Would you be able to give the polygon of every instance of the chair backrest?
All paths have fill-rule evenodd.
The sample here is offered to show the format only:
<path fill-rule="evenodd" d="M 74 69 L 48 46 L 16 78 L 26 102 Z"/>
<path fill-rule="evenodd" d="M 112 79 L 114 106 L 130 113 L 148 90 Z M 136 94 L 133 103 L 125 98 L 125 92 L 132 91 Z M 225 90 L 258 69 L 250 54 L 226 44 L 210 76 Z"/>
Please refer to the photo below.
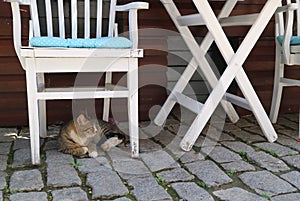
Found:
<path fill-rule="evenodd" d="M 31 15 L 33 36 L 37 37 L 42 35 L 42 30 L 40 25 L 41 15 L 43 13 L 45 14 L 46 34 L 48 36 L 54 36 L 54 28 L 58 28 L 58 36 L 62 38 L 66 38 L 66 28 L 70 28 L 69 27 L 71 23 L 70 33 L 67 33 L 73 38 L 79 37 L 79 32 L 84 34 L 80 37 L 91 38 L 91 33 L 94 33 L 93 36 L 98 38 L 103 36 L 103 28 L 105 23 L 103 23 L 103 14 L 106 13 L 107 8 L 104 7 L 104 3 L 109 3 L 110 1 L 109 12 L 108 33 L 106 36 L 112 37 L 113 36 L 115 20 L 116 2 L 118 0 L 82 0 L 45 0 L 41 1 L 35 0 L 24 0 L 30 3 L 30 9 Z M 96 17 L 96 21 L 91 19 L 91 14 L 93 14 L 93 18 Z M 70 22 L 66 20 L 70 16 Z M 54 12 L 56 14 L 55 19 L 53 16 Z M 83 27 L 81 26 L 83 23 Z M 93 28 L 94 30 L 90 30 Z"/>
<path fill-rule="evenodd" d="M 296 3 L 298 4 L 298 8 L 299 9 L 295 10 L 295 14 L 294 21 L 296 21 L 295 26 L 294 26 L 296 29 L 294 35 L 300 36 L 300 6 L 299 8 L 300 4 L 300 0 L 286 0 L 287 4 L 292 3 Z"/>
<path fill-rule="evenodd" d="M 300 36 L 300 0 L 286 0 L 286 4 L 294 3 L 298 4 L 298 10 L 297 8 L 294 12 L 294 22 L 297 22 L 295 23 L 294 24 L 293 35 L 296 36 L 294 35 Z M 277 36 L 282 35 L 284 35 L 286 27 L 286 21 L 284 21 L 284 17 L 283 13 L 279 13 L 279 23 L 277 28 L 276 26 L 276 34 Z"/>

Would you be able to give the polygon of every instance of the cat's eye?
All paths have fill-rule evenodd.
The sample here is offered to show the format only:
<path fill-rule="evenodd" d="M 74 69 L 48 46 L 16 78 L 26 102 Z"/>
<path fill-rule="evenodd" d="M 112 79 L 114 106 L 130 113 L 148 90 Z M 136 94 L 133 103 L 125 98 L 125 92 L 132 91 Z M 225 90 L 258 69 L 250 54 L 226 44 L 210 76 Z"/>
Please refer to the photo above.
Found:
<path fill-rule="evenodd" d="M 94 132 L 94 128 L 93 127 L 89 127 L 91 128 L 88 128 L 82 131 L 85 132 Z"/>

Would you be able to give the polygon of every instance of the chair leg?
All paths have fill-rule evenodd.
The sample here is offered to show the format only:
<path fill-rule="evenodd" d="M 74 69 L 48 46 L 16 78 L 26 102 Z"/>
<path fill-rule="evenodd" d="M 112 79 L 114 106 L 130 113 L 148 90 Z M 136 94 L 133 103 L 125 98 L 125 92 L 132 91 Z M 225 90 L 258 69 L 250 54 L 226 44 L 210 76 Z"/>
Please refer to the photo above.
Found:
<path fill-rule="evenodd" d="M 281 64 L 280 59 L 281 61 L 281 54 L 278 49 L 277 51 L 276 49 L 276 59 L 275 63 L 276 63 L 274 75 L 274 82 L 273 91 L 271 108 L 269 117 L 272 122 L 272 123 L 276 123 L 277 121 L 279 111 L 282 95 L 283 86 L 280 82 L 280 80 L 284 75 L 284 64 Z"/>
<path fill-rule="evenodd" d="M 130 64 L 129 67 L 130 68 L 127 75 L 127 84 L 129 92 L 128 99 L 128 114 L 129 130 L 131 149 L 131 155 L 134 159 L 135 158 L 139 157 L 139 137 L 138 116 L 138 60 L 135 58 L 130 58 L 129 61 Z"/>
<path fill-rule="evenodd" d="M 299 115 L 298 128 L 298 142 L 300 139 L 300 106 L 299 108 L 299 114 L 297 115 Z"/>
<path fill-rule="evenodd" d="M 47 137 L 47 128 L 46 111 L 46 101 L 44 100 L 39 100 L 38 103 L 39 120 L 39 127 L 40 127 L 39 131 L 40 137 L 45 138 Z"/>
<path fill-rule="evenodd" d="M 40 132 L 39 130 L 40 136 L 40 137 L 45 138 L 47 137 L 47 128 L 46 111 L 46 101 L 44 100 L 40 100 L 38 101 L 39 113 L 39 124 Z M 38 73 L 40 74 L 37 74 L 37 85 L 39 89 L 43 89 L 45 87 L 44 74 L 42 73 Z"/>
<path fill-rule="evenodd" d="M 109 119 L 110 102 L 110 98 L 104 98 L 103 113 L 103 119 L 104 121 L 108 121 Z M 105 83 L 105 85 L 107 85 L 111 84 L 112 80 L 112 72 L 106 72 Z"/>
<path fill-rule="evenodd" d="M 39 133 L 40 129 L 39 128 L 39 116 L 37 94 L 37 80 L 36 73 L 34 69 L 34 61 L 32 60 L 28 60 L 27 62 L 27 66 L 31 66 L 30 67 L 26 69 L 27 94 L 28 107 L 29 125 L 30 138 L 31 148 L 31 154 L 32 164 L 40 164 L 40 150 Z"/>

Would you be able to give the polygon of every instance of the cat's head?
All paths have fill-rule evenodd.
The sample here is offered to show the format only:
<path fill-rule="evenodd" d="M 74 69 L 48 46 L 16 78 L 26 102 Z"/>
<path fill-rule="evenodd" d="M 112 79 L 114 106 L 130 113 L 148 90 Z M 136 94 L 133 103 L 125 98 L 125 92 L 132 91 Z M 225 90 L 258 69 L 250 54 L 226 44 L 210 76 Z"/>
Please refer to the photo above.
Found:
<path fill-rule="evenodd" d="M 99 131 L 99 129 L 98 124 L 94 121 L 91 120 L 83 114 L 80 114 L 76 119 L 74 122 L 77 130 L 78 134 L 83 135 L 81 136 L 91 137 L 95 136 Z"/>

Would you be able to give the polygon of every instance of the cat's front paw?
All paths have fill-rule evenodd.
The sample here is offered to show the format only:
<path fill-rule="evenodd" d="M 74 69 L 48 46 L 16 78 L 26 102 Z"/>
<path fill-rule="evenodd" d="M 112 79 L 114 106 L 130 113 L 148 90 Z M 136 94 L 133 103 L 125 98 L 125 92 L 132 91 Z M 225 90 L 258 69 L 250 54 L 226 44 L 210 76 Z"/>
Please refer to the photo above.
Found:
<path fill-rule="evenodd" d="M 101 148 L 104 149 L 102 150 L 106 152 L 109 151 L 110 147 L 108 143 L 105 143 L 101 145 Z"/>
<path fill-rule="evenodd" d="M 86 147 L 82 147 L 83 151 L 83 154 L 86 154 L 88 152 L 88 148 Z"/>
<path fill-rule="evenodd" d="M 94 158 L 95 158 L 99 155 L 98 154 L 96 151 L 92 151 L 94 152 L 89 153 L 89 157 Z"/>

